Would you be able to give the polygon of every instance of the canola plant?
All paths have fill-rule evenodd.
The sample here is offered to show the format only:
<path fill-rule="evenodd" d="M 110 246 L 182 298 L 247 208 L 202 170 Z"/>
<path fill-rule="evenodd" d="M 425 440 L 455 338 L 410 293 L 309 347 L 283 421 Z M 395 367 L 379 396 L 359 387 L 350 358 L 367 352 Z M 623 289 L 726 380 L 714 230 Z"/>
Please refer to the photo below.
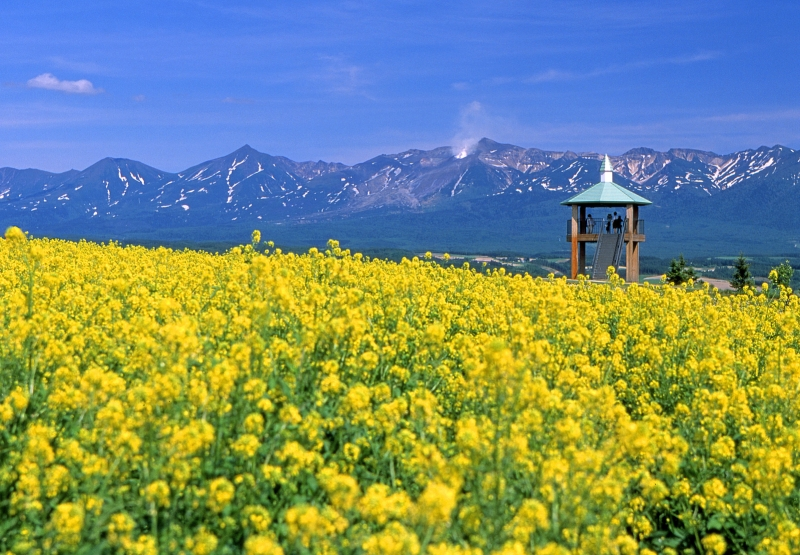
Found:
<path fill-rule="evenodd" d="M 393 263 L 349 254 L 331 240 L 328 251 L 298 255 L 266 250 L 255 232 L 254 244 L 218 254 L 29 238 L 17 228 L 8 229 L 0 249 L 0 553 L 261 554 L 327 553 L 488 555 L 800 553 L 800 356 L 800 302 L 788 292 L 723 296 L 709 287 L 625 286 L 618 277 L 603 285 L 442 266 L 422 258 Z"/>

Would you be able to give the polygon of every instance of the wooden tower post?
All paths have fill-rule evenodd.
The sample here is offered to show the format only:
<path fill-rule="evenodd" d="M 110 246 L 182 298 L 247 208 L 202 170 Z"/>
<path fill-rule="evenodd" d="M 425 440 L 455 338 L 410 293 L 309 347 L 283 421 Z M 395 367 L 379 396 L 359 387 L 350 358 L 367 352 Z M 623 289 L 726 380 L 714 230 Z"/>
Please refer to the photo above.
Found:
<path fill-rule="evenodd" d="M 638 282 L 639 278 L 639 248 L 640 236 L 638 227 L 639 213 L 639 206 L 630 204 L 626 208 L 626 216 L 628 223 L 628 230 L 626 236 L 626 281 L 631 282 Z"/>
<path fill-rule="evenodd" d="M 578 253 L 579 209 L 578 205 L 573 205 L 572 208 L 571 231 L 571 279 L 576 279 L 578 274 L 578 268 L 579 260 Z"/>

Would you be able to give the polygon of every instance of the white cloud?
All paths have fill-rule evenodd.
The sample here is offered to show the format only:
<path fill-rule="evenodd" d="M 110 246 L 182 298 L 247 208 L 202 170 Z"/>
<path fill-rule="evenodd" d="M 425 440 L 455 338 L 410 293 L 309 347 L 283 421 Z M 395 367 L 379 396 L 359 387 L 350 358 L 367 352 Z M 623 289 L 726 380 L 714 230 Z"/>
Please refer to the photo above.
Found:
<path fill-rule="evenodd" d="M 45 73 L 27 81 L 28 88 L 40 88 L 50 90 L 54 90 L 72 94 L 97 94 L 103 92 L 103 89 L 97 88 L 89 81 L 84 79 L 73 81 L 61 80 L 50 73 Z"/>

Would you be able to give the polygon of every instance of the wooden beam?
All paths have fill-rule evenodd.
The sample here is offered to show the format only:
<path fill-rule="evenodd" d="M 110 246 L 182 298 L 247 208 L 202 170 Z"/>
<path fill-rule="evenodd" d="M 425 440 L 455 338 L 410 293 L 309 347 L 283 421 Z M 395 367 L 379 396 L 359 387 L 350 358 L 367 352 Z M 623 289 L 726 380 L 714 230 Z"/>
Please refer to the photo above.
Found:
<path fill-rule="evenodd" d="M 578 263 L 577 274 L 585 274 L 586 262 L 585 263 L 586 255 L 586 243 L 578 241 Z M 586 216 L 586 207 L 580 205 L 578 226 L 579 228 L 579 234 L 586 232 L 585 226 Z"/>
<path fill-rule="evenodd" d="M 637 283 L 639 279 L 639 262 L 638 243 L 635 236 L 634 231 L 638 231 L 637 227 L 638 213 L 638 206 L 632 205 L 627 205 L 626 210 L 626 216 L 628 223 L 628 231 L 625 238 L 626 244 L 626 281 L 630 283 Z"/>
<path fill-rule="evenodd" d="M 578 235 L 579 205 L 572 205 L 571 232 L 571 278 L 576 280 L 578 273 Z"/>
<path fill-rule="evenodd" d="M 626 281 L 630 283 L 638 283 L 640 274 L 639 269 L 639 243 L 634 241 L 629 244 L 631 252 L 630 264 L 626 268 Z"/>
<path fill-rule="evenodd" d="M 579 217 L 578 221 L 579 229 L 579 233 L 585 233 L 586 207 L 581 205 L 579 208 Z"/>
<path fill-rule="evenodd" d="M 578 239 L 579 243 L 581 242 L 594 243 L 598 241 L 598 234 L 586 234 L 578 233 Z M 634 234 L 632 237 L 634 241 L 638 243 L 645 242 L 646 236 L 642 234 Z M 566 241 L 571 243 L 571 235 L 566 235 Z M 625 241 L 627 241 L 630 236 L 629 234 L 625 234 Z"/>

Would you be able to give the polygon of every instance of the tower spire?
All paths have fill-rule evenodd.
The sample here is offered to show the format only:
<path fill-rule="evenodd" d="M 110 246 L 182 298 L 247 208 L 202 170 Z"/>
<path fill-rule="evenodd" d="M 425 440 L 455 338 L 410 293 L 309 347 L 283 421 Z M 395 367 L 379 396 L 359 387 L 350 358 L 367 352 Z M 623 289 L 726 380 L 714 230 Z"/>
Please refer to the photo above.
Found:
<path fill-rule="evenodd" d="M 613 182 L 613 172 L 611 163 L 607 153 L 604 158 L 603 162 L 601 166 L 601 182 L 605 182 L 609 183 Z"/>

